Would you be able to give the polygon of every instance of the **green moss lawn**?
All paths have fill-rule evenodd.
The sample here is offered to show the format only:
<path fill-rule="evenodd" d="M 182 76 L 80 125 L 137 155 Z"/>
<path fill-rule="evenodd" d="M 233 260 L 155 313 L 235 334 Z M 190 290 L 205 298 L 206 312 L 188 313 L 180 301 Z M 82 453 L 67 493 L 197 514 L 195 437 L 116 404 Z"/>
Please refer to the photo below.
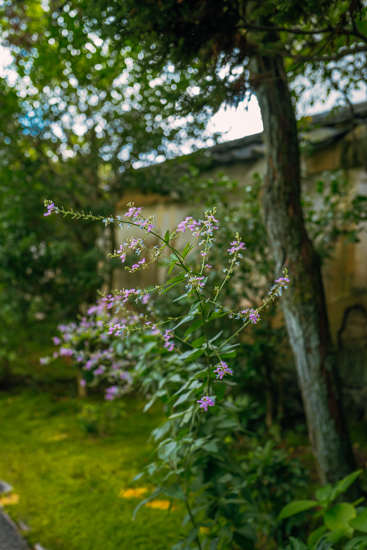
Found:
<path fill-rule="evenodd" d="M 14 519 L 26 523 L 31 529 L 26 535 L 32 545 L 37 542 L 51 550 L 167 550 L 176 540 L 181 527 L 182 510 L 170 511 L 143 507 L 136 519 L 132 521 L 133 510 L 139 502 L 139 498 L 123 498 L 119 496 L 133 478 L 150 459 L 152 447 L 147 444 L 149 434 L 159 421 L 160 411 L 142 413 L 143 404 L 130 398 L 126 400 L 125 415 L 107 423 L 105 435 L 99 436 L 88 433 L 78 414 L 82 406 L 80 400 L 43 391 L 26 390 L 0 394 L 0 477 L 13 485 L 15 494 L 19 495 L 19 503 L 4 506 Z"/>

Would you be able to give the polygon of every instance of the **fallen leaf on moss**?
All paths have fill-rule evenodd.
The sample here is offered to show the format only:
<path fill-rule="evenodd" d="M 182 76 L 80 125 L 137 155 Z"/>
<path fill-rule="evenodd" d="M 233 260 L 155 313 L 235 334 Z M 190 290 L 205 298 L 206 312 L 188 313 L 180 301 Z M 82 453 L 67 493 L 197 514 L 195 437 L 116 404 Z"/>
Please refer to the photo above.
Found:
<path fill-rule="evenodd" d="M 15 494 L 11 494 L 11 495 L 4 496 L 0 498 L 0 505 L 2 506 L 7 505 L 18 504 L 19 500 L 19 495 Z"/>
<path fill-rule="evenodd" d="M 148 490 L 147 488 L 143 487 L 139 488 L 131 488 L 126 490 L 122 490 L 119 495 L 120 498 L 138 498 L 145 494 Z"/>
<path fill-rule="evenodd" d="M 155 509 L 166 510 L 170 509 L 175 511 L 176 507 L 175 506 L 171 506 L 171 502 L 168 500 L 155 500 L 145 504 L 146 507 L 149 507 Z"/>

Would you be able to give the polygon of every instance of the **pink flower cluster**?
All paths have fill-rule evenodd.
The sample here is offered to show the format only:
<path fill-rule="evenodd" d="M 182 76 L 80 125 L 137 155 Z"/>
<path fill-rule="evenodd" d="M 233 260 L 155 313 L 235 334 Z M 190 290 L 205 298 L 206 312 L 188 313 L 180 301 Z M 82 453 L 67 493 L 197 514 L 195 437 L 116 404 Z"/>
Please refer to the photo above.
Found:
<path fill-rule="evenodd" d="M 164 346 L 169 352 L 173 351 L 174 347 L 174 343 L 173 341 L 174 333 L 171 331 L 173 330 L 166 330 L 163 336 L 162 337 L 165 342 Z"/>
<path fill-rule="evenodd" d="M 130 207 L 128 211 L 123 215 L 128 218 L 132 218 L 134 224 L 139 226 L 142 229 L 144 229 L 150 232 L 154 229 L 154 225 L 150 223 L 150 219 L 139 218 L 141 212 L 143 208 L 141 207 Z"/>
<path fill-rule="evenodd" d="M 189 294 L 194 289 L 198 291 L 198 292 L 202 292 L 205 285 L 204 281 L 205 277 L 204 276 L 200 277 L 196 276 L 191 276 L 187 274 L 186 276 L 185 274 L 185 278 L 187 278 L 187 283 L 185 286 L 188 290 Z"/>
<path fill-rule="evenodd" d="M 219 228 L 219 227 L 213 224 L 218 223 L 219 223 L 217 219 L 212 215 L 211 215 L 207 213 L 205 215 L 206 219 L 202 222 L 204 226 L 204 227 L 201 233 L 202 236 L 206 235 L 210 237 L 214 236 L 213 235 L 214 230 L 220 229 Z"/>
<path fill-rule="evenodd" d="M 143 208 L 141 207 L 130 207 L 128 211 L 123 215 L 128 218 L 132 217 L 132 219 L 134 219 L 138 217 Z"/>
<path fill-rule="evenodd" d="M 233 371 L 228 367 L 228 364 L 223 361 L 220 361 L 219 366 L 218 364 L 217 368 L 212 372 L 217 373 L 217 378 L 222 379 L 226 374 L 233 375 Z"/>
<path fill-rule="evenodd" d="M 280 284 L 282 287 L 287 288 L 286 284 L 290 282 L 290 279 L 287 277 L 281 277 L 275 281 L 276 284 Z"/>
<path fill-rule="evenodd" d="M 131 269 L 131 271 L 135 271 L 140 268 L 143 267 L 146 261 L 144 257 L 143 259 L 138 262 L 138 263 L 133 265 Z"/>
<path fill-rule="evenodd" d="M 58 211 L 59 210 L 55 207 L 54 203 L 50 203 L 52 204 L 47 205 L 47 213 L 44 213 L 44 216 L 48 216 L 52 214 L 53 212 L 57 213 Z"/>
<path fill-rule="evenodd" d="M 177 233 L 182 234 L 186 232 L 186 229 L 188 229 L 192 232 L 193 236 L 199 236 L 200 232 L 198 228 L 200 227 L 200 222 L 198 222 L 191 217 L 186 217 L 185 220 L 180 223 L 176 231 Z"/>
<path fill-rule="evenodd" d="M 203 408 L 207 413 L 208 407 L 209 406 L 214 406 L 215 404 L 215 397 L 204 396 L 199 400 L 196 402 L 200 404 L 200 407 L 198 408 Z"/>
<path fill-rule="evenodd" d="M 234 254 L 246 249 L 245 245 L 246 244 L 238 240 L 234 240 L 236 241 L 231 242 L 231 248 L 227 249 L 230 254 Z"/>
<path fill-rule="evenodd" d="M 290 279 L 286 276 L 287 277 L 282 277 L 276 280 L 275 281 L 275 286 L 274 284 L 268 293 L 270 296 L 274 291 L 274 295 L 280 297 L 282 294 L 283 289 L 288 289 L 287 285 L 290 281 Z"/>
<path fill-rule="evenodd" d="M 252 324 L 257 324 L 257 323 L 260 319 L 260 315 L 257 310 L 253 309 L 247 309 L 242 311 L 241 310 L 241 314 L 247 316 L 249 316 L 248 317 Z"/>
<path fill-rule="evenodd" d="M 126 325 L 122 325 L 119 323 L 113 324 L 115 325 L 110 326 L 107 334 L 110 335 L 117 335 L 115 336 L 121 335 L 126 328 Z"/>

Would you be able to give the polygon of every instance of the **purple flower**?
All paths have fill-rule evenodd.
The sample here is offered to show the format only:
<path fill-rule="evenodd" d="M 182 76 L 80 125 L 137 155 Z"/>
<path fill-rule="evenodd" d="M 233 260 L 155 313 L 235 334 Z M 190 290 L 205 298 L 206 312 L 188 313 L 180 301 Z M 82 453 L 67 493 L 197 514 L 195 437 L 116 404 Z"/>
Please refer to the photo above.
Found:
<path fill-rule="evenodd" d="M 112 386 L 108 388 L 107 387 L 106 392 L 105 399 L 108 400 L 113 400 L 120 395 L 120 392 L 118 386 Z"/>
<path fill-rule="evenodd" d="M 144 257 L 143 259 L 136 264 L 133 265 L 131 269 L 133 271 L 137 270 L 142 267 L 144 266 L 146 260 L 145 259 Z"/>
<path fill-rule="evenodd" d="M 142 209 L 142 207 L 136 208 L 138 207 L 130 207 L 127 213 L 124 214 L 124 216 L 129 218 L 132 217 L 133 219 L 138 217 Z"/>
<path fill-rule="evenodd" d="M 191 276 L 187 274 L 184 276 L 188 279 L 187 284 L 185 287 L 187 288 L 189 293 L 194 289 L 198 291 L 198 292 L 202 292 L 203 289 L 205 285 L 205 282 L 203 282 L 205 278 L 204 276 L 200 277 L 196 276 Z"/>
<path fill-rule="evenodd" d="M 59 351 L 60 356 L 72 356 L 73 354 L 73 350 L 69 348 L 61 347 Z"/>
<path fill-rule="evenodd" d="M 285 287 L 286 288 L 287 288 L 286 283 L 289 283 L 290 281 L 291 280 L 287 277 L 283 277 L 278 279 L 274 282 L 281 285 Z"/>
<path fill-rule="evenodd" d="M 260 315 L 257 311 L 257 310 L 252 309 L 248 310 L 249 309 L 241 311 L 241 314 L 246 315 L 248 315 L 250 322 L 254 324 L 258 324 L 257 323 L 260 319 Z"/>
<path fill-rule="evenodd" d="M 274 291 L 274 295 L 280 297 L 282 294 L 283 289 L 288 289 L 287 285 L 290 281 L 290 279 L 286 276 L 287 277 L 282 277 L 276 280 L 275 283 L 272 287 L 268 293 L 270 296 Z"/>
<path fill-rule="evenodd" d="M 56 210 L 54 203 L 50 203 L 52 204 L 47 205 L 47 213 L 44 213 L 44 216 L 48 216 L 52 214 L 51 213 L 55 210 Z"/>
<path fill-rule="evenodd" d="M 174 335 L 172 332 L 172 330 L 166 330 L 163 336 L 162 337 L 165 342 L 164 346 L 169 352 L 173 351 L 174 347 L 174 343 L 175 342 L 171 341 Z"/>
<path fill-rule="evenodd" d="M 142 304 L 146 305 L 149 301 L 150 296 L 149 294 L 145 294 L 142 299 Z"/>
<path fill-rule="evenodd" d="M 192 232 L 194 236 L 198 236 L 199 232 L 197 231 L 197 227 L 201 224 L 195 220 L 191 217 L 186 217 L 186 219 L 179 224 L 177 229 L 176 231 L 181 234 L 185 233 L 186 229 L 189 228 L 191 232 Z"/>
<path fill-rule="evenodd" d="M 207 413 L 208 407 L 209 406 L 214 406 L 215 404 L 215 397 L 212 398 L 208 396 L 204 396 L 199 400 L 196 402 L 200 404 L 200 407 L 198 408 L 203 408 Z"/>
<path fill-rule="evenodd" d="M 61 344 L 62 342 L 62 340 L 58 337 L 53 337 L 53 342 L 55 346 L 57 346 Z"/>
<path fill-rule="evenodd" d="M 80 382 L 80 386 L 85 387 L 86 385 L 86 381 L 83 379 L 81 379 Z"/>
<path fill-rule="evenodd" d="M 241 250 L 246 250 L 245 243 L 239 241 L 239 239 L 233 242 L 229 244 L 231 244 L 231 248 L 228 249 L 228 251 L 230 254 L 230 255 L 238 252 Z"/>
<path fill-rule="evenodd" d="M 218 364 L 217 368 L 212 372 L 217 373 L 217 378 L 222 379 L 226 374 L 233 375 L 233 372 L 224 361 L 220 361 L 219 366 Z"/>

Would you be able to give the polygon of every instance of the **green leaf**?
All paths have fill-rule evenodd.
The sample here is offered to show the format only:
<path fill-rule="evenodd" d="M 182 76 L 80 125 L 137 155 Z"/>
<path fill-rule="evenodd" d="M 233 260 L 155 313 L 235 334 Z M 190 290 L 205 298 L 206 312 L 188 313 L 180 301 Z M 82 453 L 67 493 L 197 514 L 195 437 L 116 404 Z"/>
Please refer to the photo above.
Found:
<path fill-rule="evenodd" d="M 240 527 L 235 529 L 235 532 L 238 533 L 244 537 L 251 540 L 255 542 L 257 538 L 255 529 L 250 525 L 244 525 Z"/>
<path fill-rule="evenodd" d="M 175 302 L 176 302 L 188 296 L 188 293 L 184 293 L 184 294 L 180 296 L 174 300 L 172 301 Z"/>
<path fill-rule="evenodd" d="M 359 471 L 353 472 L 335 484 L 332 495 L 331 500 L 333 500 L 346 491 L 356 480 L 360 475 L 362 472 L 362 470 L 357 470 Z"/>
<path fill-rule="evenodd" d="M 144 476 L 145 474 L 146 473 L 143 472 L 139 473 L 135 476 L 134 477 L 131 481 L 131 483 L 138 480 Z"/>
<path fill-rule="evenodd" d="M 196 339 L 192 342 L 191 343 L 192 347 L 197 349 L 200 348 L 205 341 L 205 336 L 202 336 Z"/>
<path fill-rule="evenodd" d="M 178 284 L 178 282 L 174 283 L 171 285 L 167 287 L 162 291 L 159 293 L 162 295 L 172 288 Z M 173 266 L 175 265 L 171 266 L 171 267 L 175 267 Z"/>
<path fill-rule="evenodd" d="M 233 352 L 224 353 L 220 353 L 220 357 L 224 359 L 225 358 L 232 358 L 236 357 L 237 353 L 236 351 L 231 351 Z"/>
<path fill-rule="evenodd" d="M 327 530 L 326 526 L 322 525 L 317 529 L 311 532 L 309 536 L 308 535 L 307 544 L 308 546 L 313 547 L 320 538 L 326 531 Z"/>
<path fill-rule="evenodd" d="M 173 270 L 176 265 L 176 262 L 173 262 L 169 264 L 168 274 L 170 274 L 172 270 Z"/>
<path fill-rule="evenodd" d="M 184 411 L 181 411 L 173 414 L 168 417 L 169 420 L 172 419 L 178 418 L 183 416 L 188 413 L 189 410 L 191 414 L 192 407 L 190 407 L 190 408 Z"/>
<path fill-rule="evenodd" d="M 224 331 L 222 330 L 214 336 L 209 342 L 211 343 L 213 342 L 222 335 Z"/>
<path fill-rule="evenodd" d="M 295 501 L 288 504 L 282 509 L 278 517 L 279 520 L 287 518 L 295 515 L 299 513 L 310 509 L 317 506 L 317 502 L 312 500 L 298 500 L 300 501 Z"/>
<path fill-rule="evenodd" d="M 186 410 L 181 422 L 180 425 L 181 426 L 191 421 L 193 412 L 193 406 L 190 407 L 190 408 Z"/>
<path fill-rule="evenodd" d="M 186 500 L 186 496 L 181 486 L 177 483 L 170 487 L 162 490 L 162 494 L 168 497 L 172 498 L 176 498 L 182 500 Z"/>
<path fill-rule="evenodd" d="M 219 451 L 217 444 L 216 445 L 215 441 L 209 441 L 208 443 L 204 444 L 202 448 L 208 452 L 217 454 Z"/>
<path fill-rule="evenodd" d="M 167 283 L 164 284 L 171 284 L 177 282 L 179 282 L 185 280 L 185 276 L 182 274 L 181 274 L 165 282 Z"/>
<path fill-rule="evenodd" d="M 194 245 L 191 245 L 189 241 L 182 252 L 182 258 L 185 258 L 188 254 L 194 247 Z"/>
<path fill-rule="evenodd" d="M 320 501 L 327 501 L 331 498 L 332 492 L 332 485 L 329 483 L 323 487 L 318 489 L 315 494 L 317 500 Z"/>
<path fill-rule="evenodd" d="M 176 329 L 183 324 L 192 320 L 194 317 L 193 315 L 189 315 L 185 317 L 178 323 L 178 324 L 174 326 L 172 330 L 174 330 Z"/>
<path fill-rule="evenodd" d="M 219 480 L 220 483 L 226 483 L 230 481 L 231 481 L 232 477 L 232 473 L 231 475 L 228 471 L 224 476 L 222 476 Z"/>
<path fill-rule="evenodd" d="M 194 527 L 193 530 L 192 528 L 186 538 L 186 544 L 185 548 L 190 548 L 191 543 L 194 541 L 197 536 L 199 532 L 199 528 L 198 527 Z"/>
<path fill-rule="evenodd" d="M 308 550 L 306 545 L 300 540 L 293 537 L 290 537 L 290 550 Z"/>
<path fill-rule="evenodd" d="M 328 533 L 321 537 L 314 548 L 314 550 L 325 550 L 331 548 L 331 546 L 337 542 L 342 538 L 350 535 L 350 529 L 345 528 L 343 529 L 335 530 Z M 324 543 L 330 543 L 327 545 Z"/>
<path fill-rule="evenodd" d="M 137 519 L 136 518 L 136 516 L 141 507 L 142 507 L 149 502 L 155 499 L 161 492 L 162 491 L 160 487 L 158 487 L 150 496 L 139 503 L 134 510 L 133 515 L 133 520 Z"/>
<path fill-rule="evenodd" d="M 181 395 L 180 396 L 177 400 L 173 406 L 175 407 L 184 402 L 192 395 L 192 390 L 190 390 L 190 391 Z"/>
<path fill-rule="evenodd" d="M 184 336 L 185 338 L 194 331 L 202 326 L 204 322 L 203 319 L 199 318 L 201 319 L 197 319 L 186 331 Z"/>
<path fill-rule="evenodd" d="M 164 240 L 168 245 L 169 241 L 170 234 L 169 230 L 167 230 L 164 237 Z"/>
<path fill-rule="evenodd" d="M 349 521 L 356 517 L 356 510 L 351 504 L 347 503 L 339 503 L 332 508 L 326 511 L 324 515 L 324 523 L 329 530 L 333 531 L 349 528 Z"/>
<path fill-rule="evenodd" d="M 196 300 L 191 306 L 189 312 L 189 314 L 195 314 L 199 311 L 200 303 L 201 303 L 200 300 Z"/>
<path fill-rule="evenodd" d="M 204 354 L 204 350 L 200 349 L 196 349 L 198 350 L 192 350 L 190 354 L 191 355 L 185 356 L 184 361 L 183 360 L 180 364 L 185 361 L 189 358 L 192 361 L 198 358 Z M 181 359 L 182 359 L 182 355 L 185 355 L 183 354 L 178 358 Z"/>
<path fill-rule="evenodd" d="M 366 550 L 367 548 L 367 537 L 355 537 L 349 541 L 347 542 L 345 546 L 345 550 Z"/>
<path fill-rule="evenodd" d="M 364 533 L 367 533 L 367 508 L 365 508 L 362 512 L 361 514 L 351 520 L 350 519 L 349 525 L 353 528 Z"/>

